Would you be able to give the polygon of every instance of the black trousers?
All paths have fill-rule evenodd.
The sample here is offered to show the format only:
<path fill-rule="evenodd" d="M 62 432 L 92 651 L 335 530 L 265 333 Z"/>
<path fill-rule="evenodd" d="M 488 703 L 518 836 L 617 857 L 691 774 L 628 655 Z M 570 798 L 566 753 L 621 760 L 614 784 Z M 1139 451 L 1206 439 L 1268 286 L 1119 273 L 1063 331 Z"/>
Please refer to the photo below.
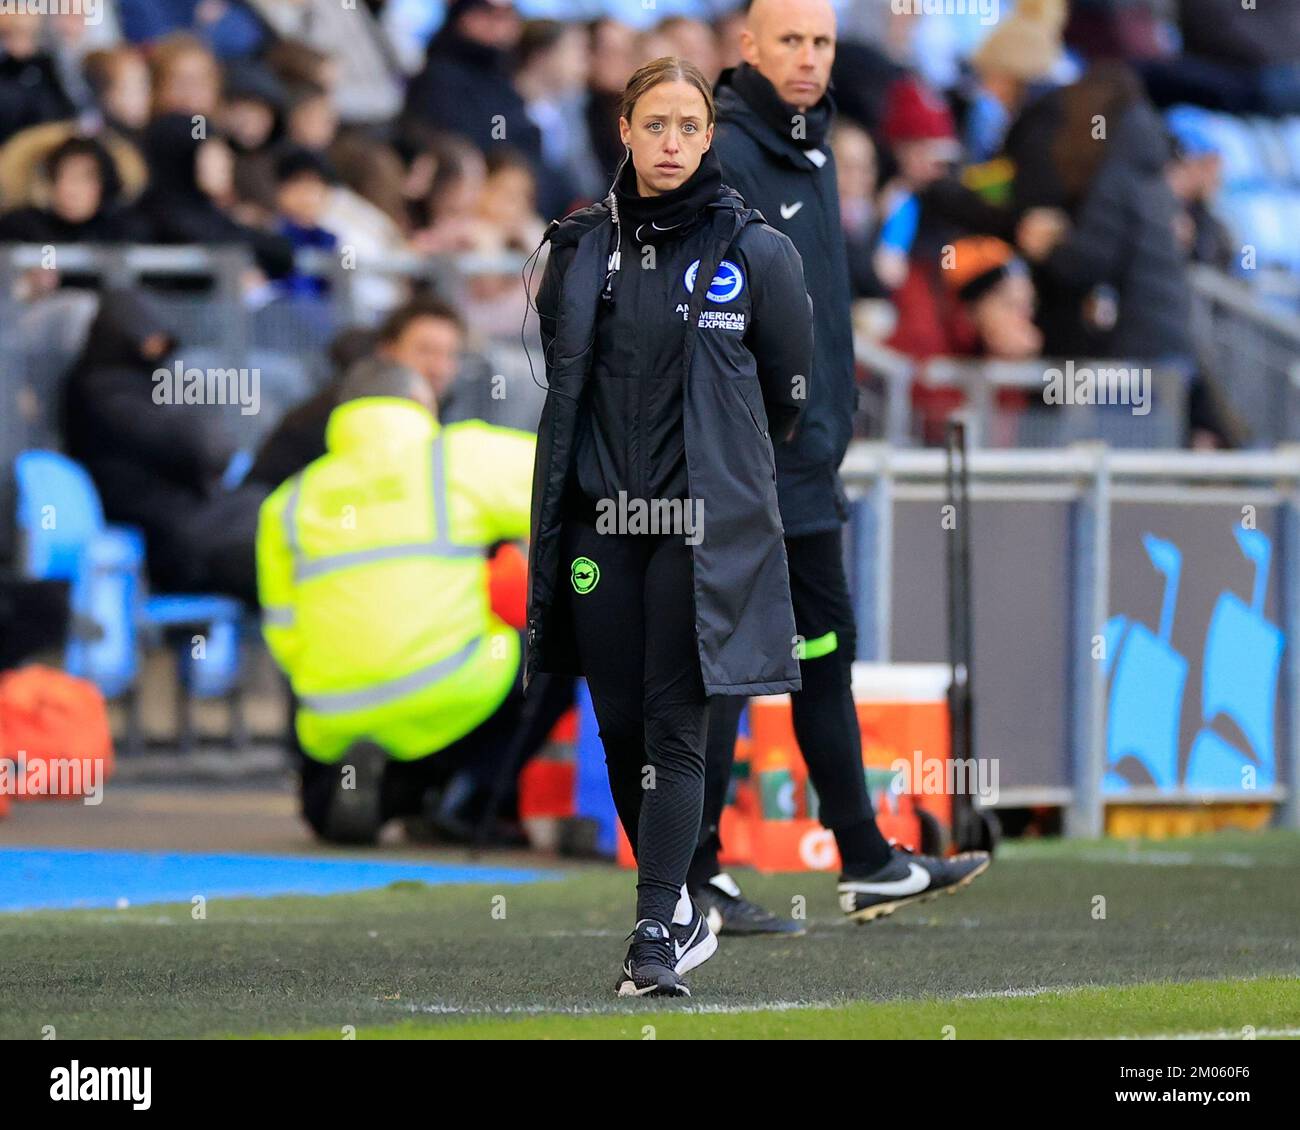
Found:
<path fill-rule="evenodd" d="M 494 713 L 468 734 L 440 751 L 410 762 L 392 759 L 386 763 L 381 791 L 381 820 L 419 814 L 429 789 L 445 789 L 454 777 L 466 803 L 462 814 L 471 819 L 490 797 L 501 774 L 511 774 L 503 798 L 508 807 L 514 803 L 514 776 L 542 748 L 552 728 L 574 701 L 574 680 L 567 676 L 539 675 L 526 700 L 522 688 L 522 660 L 509 693 Z M 319 762 L 299 750 L 301 769 L 301 795 L 303 816 L 317 834 L 322 836 L 339 767 Z"/>
<path fill-rule="evenodd" d="M 793 728 L 811 781 L 819 796 L 821 823 L 835 833 L 846 870 L 874 869 L 888 860 L 889 849 L 875 823 L 862 765 L 861 738 L 852 694 L 851 668 L 856 648 L 856 624 L 843 562 L 842 531 L 838 530 L 785 539 L 797 633 L 804 639 L 809 657 L 801 658 L 802 689 L 791 694 Z M 713 699 L 707 743 L 705 802 L 700 841 L 690 869 L 690 885 L 697 888 L 718 872 L 719 825 L 732 769 L 739 718 L 745 700 L 739 696 Z"/>
<path fill-rule="evenodd" d="M 579 658 L 589 686 L 603 744 L 614 803 L 638 862 L 637 917 L 670 923 L 698 839 L 704 790 L 704 750 L 710 709 L 699 666 L 694 611 L 691 550 L 680 535 L 628 535 L 599 533 L 588 522 L 571 518 L 563 531 L 561 566 L 566 599 L 571 607 Z"/>

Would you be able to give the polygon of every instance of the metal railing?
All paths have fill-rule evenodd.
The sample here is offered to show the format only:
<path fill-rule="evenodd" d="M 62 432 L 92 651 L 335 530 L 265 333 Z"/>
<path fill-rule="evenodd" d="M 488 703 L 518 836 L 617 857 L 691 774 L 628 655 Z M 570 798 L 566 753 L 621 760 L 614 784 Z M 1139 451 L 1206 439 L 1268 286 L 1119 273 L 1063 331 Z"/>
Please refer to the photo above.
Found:
<path fill-rule="evenodd" d="M 855 357 L 877 383 L 878 395 L 867 395 L 867 434 L 904 448 L 925 442 L 926 421 L 913 409 L 912 392 L 918 383 L 934 390 L 952 389 L 961 393 L 972 444 L 987 447 L 1058 447 L 1097 438 L 1113 447 L 1176 448 L 1185 444 L 1189 372 L 1174 366 L 1144 366 L 1116 358 L 1073 361 L 1073 372 L 1127 370 L 1150 371 L 1152 408 L 1146 416 L 1123 412 L 1114 405 L 1051 405 L 1043 394 L 1055 371 L 1065 371 L 1070 361 L 1043 359 L 1017 363 L 944 357 L 919 361 L 861 336 L 855 340 Z M 1192 267 L 1193 298 L 1192 329 L 1199 361 L 1248 431 L 1249 446 L 1262 449 L 1300 440 L 1300 317 L 1270 305 L 1258 291 L 1209 267 Z"/>
<path fill-rule="evenodd" d="M 1280 625 L 1288 644 L 1282 658 L 1281 697 L 1284 720 L 1277 752 L 1278 788 L 1256 794 L 1252 799 L 1280 801 L 1285 824 L 1300 828 L 1300 658 L 1295 642 L 1300 640 L 1300 447 L 1290 446 L 1268 453 L 1226 453 L 1114 451 L 1098 443 L 1051 452 L 979 450 L 970 453 L 969 470 L 976 529 L 982 503 L 1050 503 L 1066 508 L 1068 544 L 1060 560 L 1069 573 L 1065 586 L 1067 636 L 1056 654 L 1033 657 L 1048 670 L 1060 668 L 1064 651 L 1068 683 L 1061 750 L 1053 750 L 1069 784 L 1064 791 L 1054 781 L 1015 790 L 1031 803 L 1065 803 L 1070 835 L 1100 836 L 1104 825 L 1103 777 L 1107 770 L 1107 676 L 1091 645 L 1112 615 L 1112 519 L 1118 506 L 1129 504 L 1176 508 L 1250 506 L 1251 511 L 1275 515 L 1280 552 L 1277 588 Z M 841 470 L 854 505 L 849 553 L 858 626 L 858 659 L 882 662 L 895 658 L 895 642 L 908 626 L 893 623 L 901 586 L 895 584 L 895 564 L 906 572 L 908 584 L 924 583 L 906 561 L 896 562 L 897 524 L 903 502 L 934 503 L 927 519 L 937 525 L 946 472 L 943 450 L 904 450 L 886 444 L 855 442 Z M 1020 545 L 997 541 L 972 563 L 978 601 L 981 576 L 1006 586 L 1008 575 L 1052 567 L 1048 562 L 1026 561 Z M 1137 790 L 1123 800 L 1183 803 L 1243 797 L 1238 793 L 1217 796 L 1204 792 Z M 982 700 L 976 688 L 977 715 L 1018 720 L 1024 717 L 1025 703 Z"/>
<path fill-rule="evenodd" d="M 1263 447 L 1300 440 L 1300 318 L 1271 308 L 1255 290 L 1240 281 L 1203 266 L 1193 267 L 1193 332 L 1201 358 L 1218 381 L 1230 404 L 1250 430 L 1252 445 Z"/>
<path fill-rule="evenodd" d="M 72 244 L 56 246 L 54 264 L 65 275 L 93 276 L 105 287 L 139 286 L 151 279 L 207 281 L 211 287 L 190 302 L 201 302 L 206 313 L 219 316 L 195 319 L 192 328 L 208 336 L 220 329 L 222 344 L 235 351 L 254 340 L 254 316 L 260 303 L 245 300 L 244 279 L 255 264 L 248 250 L 241 246 L 109 246 Z M 454 302 L 462 299 L 469 280 L 477 276 L 510 274 L 518 276 L 525 257 L 515 254 L 425 255 L 401 251 L 376 260 L 310 248 L 294 255 L 296 272 L 325 281 L 332 321 L 340 327 L 374 323 L 382 311 L 363 298 L 361 283 L 379 281 L 403 284 L 424 283 Z M 0 303 L 11 301 L 17 281 L 24 272 L 51 268 L 50 247 L 33 244 L 0 245 Z M 402 296 L 395 292 L 394 305 Z"/>
<path fill-rule="evenodd" d="M 1036 360 L 1021 362 L 940 357 L 919 361 L 879 343 L 861 337 L 855 341 L 855 358 L 878 384 L 879 392 L 873 399 L 868 393 L 867 426 L 869 436 L 903 448 L 934 442 L 938 421 L 916 410 L 912 396 L 919 384 L 932 392 L 959 392 L 971 446 L 1001 448 L 1055 448 L 1095 439 L 1115 447 L 1176 448 L 1185 444 L 1189 373 L 1175 366 L 1151 366 L 1124 359 Z"/>
<path fill-rule="evenodd" d="M 524 257 L 515 254 L 444 256 L 396 254 L 379 261 L 305 250 L 294 261 L 300 274 L 326 280 L 321 300 L 299 300 L 268 287 L 249 292 L 246 283 L 254 262 L 247 248 L 220 246 L 133 246 L 0 244 L 0 516 L 0 561 L 12 556 L 13 458 L 27 447 L 56 445 L 58 409 L 64 378 L 78 355 L 98 303 L 96 290 L 66 286 L 33 300 L 25 297 L 28 272 L 57 270 L 64 280 L 85 278 L 97 288 L 143 288 L 181 345 L 186 366 L 258 369 L 262 409 L 254 416 L 232 412 L 219 419 L 238 446 L 252 448 L 286 410 L 310 396 L 330 377 L 327 352 L 330 340 L 342 329 L 374 325 L 388 309 L 402 301 L 411 283 L 425 283 L 454 304 L 462 303 L 471 280 L 480 275 L 518 275 Z M 509 425 L 525 428 L 540 408 L 514 325 L 488 335 L 480 361 L 501 379 L 493 383 L 522 393 L 486 403 Z"/>

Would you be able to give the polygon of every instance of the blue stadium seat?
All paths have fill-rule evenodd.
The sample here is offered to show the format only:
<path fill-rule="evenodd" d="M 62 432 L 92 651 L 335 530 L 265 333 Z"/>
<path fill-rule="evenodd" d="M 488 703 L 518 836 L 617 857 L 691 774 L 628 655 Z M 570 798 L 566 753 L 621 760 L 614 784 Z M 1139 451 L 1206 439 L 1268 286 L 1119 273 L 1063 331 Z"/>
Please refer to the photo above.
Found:
<path fill-rule="evenodd" d="M 26 577 L 70 582 L 74 629 L 64 660 L 68 672 L 92 680 L 108 698 L 131 695 L 128 745 L 136 745 L 135 690 L 140 668 L 140 636 L 156 639 L 166 630 L 192 628 L 203 639 L 201 648 L 188 638 L 178 647 L 179 679 L 182 692 L 182 745 L 191 744 L 188 704 L 190 698 L 230 697 L 237 716 L 243 608 L 234 598 L 212 595 L 147 595 L 143 581 L 145 557 L 143 537 L 134 529 L 107 525 L 94 483 L 81 465 L 54 451 L 34 450 L 21 453 L 14 464 L 18 491 L 17 522 L 22 546 L 21 566 Z M 235 717 L 231 739 L 242 739 L 242 718 Z"/>
<path fill-rule="evenodd" d="M 1294 236 L 1294 218 L 1300 205 L 1300 189 L 1277 187 L 1257 187 L 1225 192 L 1221 202 L 1221 214 L 1232 217 L 1233 229 L 1243 244 L 1255 247 L 1259 267 L 1278 267 L 1290 270 L 1300 269 L 1300 245 Z"/>
<path fill-rule="evenodd" d="M 1209 145 L 1222 155 L 1224 185 L 1218 210 L 1244 244 L 1256 248 L 1258 267 L 1300 270 L 1300 245 L 1294 237 L 1294 219 L 1300 199 L 1300 117 L 1281 119 L 1243 118 L 1182 104 L 1167 111 L 1166 120 L 1172 132 L 1197 149 Z"/>
<path fill-rule="evenodd" d="M 1225 185 L 1229 188 L 1260 184 L 1269 181 L 1272 173 L 1269 156 L 1262 145 L 1259 134 L 1248 120 L 1194 106 L 1180 105 L 1166 111 L 1166 121 L 1175 134 L 1182 136 L 1186 132 L 1195 133 L 1210 143 L 1222 155 Z"/>
<path fill-rule="evenodd" d="M 1290 167 L 1290 180 L 1295 184 L 1300 185 L 1300 115 L 1282 120 L 1277 125 L 1276 130 L 1281 144 L 1287 155 Z"/>

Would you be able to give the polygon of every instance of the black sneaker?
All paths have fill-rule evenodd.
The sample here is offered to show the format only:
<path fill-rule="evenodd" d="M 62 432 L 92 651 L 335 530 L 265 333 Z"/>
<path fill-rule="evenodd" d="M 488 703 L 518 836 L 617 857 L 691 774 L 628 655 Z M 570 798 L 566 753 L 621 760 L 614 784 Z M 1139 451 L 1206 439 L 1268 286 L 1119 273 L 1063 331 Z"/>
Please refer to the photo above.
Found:
<path fill-rule="evenodd" d="M 895 846 L 891 860 L 876 872 L 861 876 L 841 875 L 838 885 L 841 909 L 849 918 L 861 923 L 890 914 L 902 906 L 931 899 L 944 892 L 951 894 L 972 881 L 989 867 L 991 860 L 988 853 L 981 851 L 969 852 L 946 859 L 914 854 L 906 848 Z"/>
<path fill-rule="evenodd" d="M 718 944 L 707 918 L 700 905 L 692 900 L 693 918 L 687 924 L 670 923 L 669 927 L 675 961 L 674 967 L 677 974 L 682 976 L 704 963 L 717 951 Z"/>
<path fill-rule="evenodd" d="M 798 936 L 807 932 L 803 923 L 780 917 L 743 897 L 739 887 L 730 875 L 724 872 L 716 875 L 692 894 L 707 916 L 711 930 L 715 933 L 739 936 L 764 934 Z"/>
<path fill-rule="evenodd" d="M 676 970 L 674 953 L 670 932 L 661 922 L 642 918 L 629 936 L 631 943 L 617 988 L 618 996 L 690 996 L 689 989 Z"/>
<path fill-rule="evenodd" d="M 332 842 L 354 844 L 374 844 L 383 823 L 381 805 L 381 789 L 388 756 L 382 747 L 372 742 L 358 742 L 349 749 L 337 765 L 323 837 Z"/>

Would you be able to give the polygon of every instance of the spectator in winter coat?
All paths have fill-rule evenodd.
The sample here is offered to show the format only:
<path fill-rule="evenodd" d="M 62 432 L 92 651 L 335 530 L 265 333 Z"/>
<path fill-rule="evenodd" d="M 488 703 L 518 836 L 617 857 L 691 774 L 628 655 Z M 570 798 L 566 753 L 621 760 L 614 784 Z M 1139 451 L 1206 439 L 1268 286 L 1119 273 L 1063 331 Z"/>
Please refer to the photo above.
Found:
<path fill-rule="evenodd" d="M 336 235 L 322 226 L 321 220 L 329 201 L 329 196 L 336 179 L 325 160 L 310 151 L 291 147 L 281 154 L 276 163 L 276 179 L 277 231 L 297 250 L 334 251 L 338 243 Z M 327 293 L 327 279 L 295 271 L 276 284 L 282 293 L 313 297 Z"/>
<path fill-rule="evenodd" d="M 1116 65 L 1096 69 L 1088 87 L 1081 84 L 1068 95 L 1072 103 L 1055 151 L 1064 184 L 1075 200 L 1072 232 L 1041 260 L 1041 276 L 1068 299 L 1082 294 L 1084 300 L 1067 313 L 1087 326 L 1081 347 L 1055 349 L 1050 326 L 1044 324 L 1049 354 L 1121 356 L 1144 360 L 1187 360 L 1194 352 L 1190 333 L 1191 291 L 1187 257 L 1175 234 L 1179 207 L 1165 176 L 1171 150 L 1164 125 L 1124 67 Z M 1090 123 L 1101 112 L 1107 124 L 1106 138 L 1097 137 Z"/>
<path fill-rule="evenodd" d="M 510 54 L 519 41 L 521 24 L 510 0 L 455 0 L 449 5 L 444 25 L 430 43 L 424 68 L 411 82 L 407 92 L 406 115 L 435 128 L 461 134 L 485 152 L 496 141 L 504 140 L 516 148 L 525 148 L 525 134 L 540 148 L 535 126 L 528 118 L 523 98 L 514 90 L 509 74 Z"/>
<path fill-rule="evenodd" d="M 156 402 L 154 372 L 167 369 L 177 344 L 151 305 L 139 293 L 107 292 L 104 297 L 80 359 L 75 364 L 65 385 L 63 424 L 68 454 L 86 466 L 99 491 L 107 521 L 138 526 L 144 533 L 150 579 L 162 590 L 181 591 L 192 588 L 201 579 L 198 559 L 186 523 L 207 502 L 231 454 L 199 406 Z"/>
<path fill-rule="evenodd" d="M 74 243 L 121 243 L 141 240 L 147 236 L 147 229 L 137 214 L 121 205 L 121 183 L 114 161 L 104 146 L 92 138 L 70 137 L 52 150 L 44 161 L 44 174 L 48 187 L 48 206 L 28 206 L 0 215 L 0 241 L 47 244 Z"/>
<path fill-rule="evenodd" d="M 43 20 L 36 12 L 7 5 L 0 13 L 0 146 L 16 133 L 31 126 L 67 118 L 73 114 L 73 104 L 59 79 L 54 58 L 40 47 L 39 36 Z"/>
<path fill-rule="evenodd" d="M 138 206 L 153 228 L 153 238 L 161 243 L 240 244 L 248 247 L 265 273 L 274 277 L 284 276 L 292 267 L 292 247 L 286 238 L 238 223 L 229 212 L 235 201 L 233 181 L 233 156 L 227 143 L 218 135 L 196 138 L 190 117 L 174 113 L 154 120 L 147 129 L 145 147 L 151 175 L 149 187 Z"/>
<path fill-rule="evenodd" d="M 575 193 L 567 171 L 558 176 L 545 155 L 542 131 L 530 116 L 525 99 L 515 85 L 512 53 L 520 43 L 520 25 L 510 0 L 457 0 L 449 7 L 446 23 L 430 44 L 425 68 L 412 80 L 407 93 L 406 116 L 413 121 L 463 137 L 484 155 L 506 146 L 526 156 L 538 177 L 543 217 L 549 219 L 566 213 Z"/>

